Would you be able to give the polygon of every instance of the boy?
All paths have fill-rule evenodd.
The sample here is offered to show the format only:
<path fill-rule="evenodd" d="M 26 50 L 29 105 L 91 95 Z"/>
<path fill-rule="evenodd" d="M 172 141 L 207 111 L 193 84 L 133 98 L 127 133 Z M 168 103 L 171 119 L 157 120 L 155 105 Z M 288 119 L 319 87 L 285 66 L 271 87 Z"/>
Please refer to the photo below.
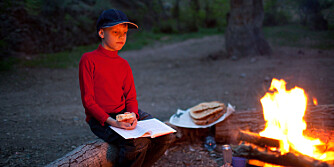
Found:
<path fill-rule="evenodd" d="M 119 146 L 119 154 L 117 159 L 116 166 L 150 166 L 162 156 L 165 151 L 174 140 L 175 138 L 173 134 L 166 135 L 152 139 L 150 138 L 144 138 L 130 139 L 126 140 L 113 131 L 109 126 L 113 126 L 129 130 L 136 128 L 137 120 L 149 119 L 153 116 L 138 109 L 138 103 L 136 97 L 136 92 L 131 68 L 126 60 L 118 56 L 118 51 L 122 49 L 126 41 L 128 28 L 138 28 L 137 25 L 129 21 L 124 13 L 118 10 L 112 9 L 103 12 L 100 16 L 97 22 L 97 32 L 102 42 L 94 52 L 85 53 L 82 57 L 79 64 L 79 78 L 82 102 L 85 109 L 86 119 L 93 133 L 100 138 L 107 142 Z M 133 113 L 134 118 L 126 122 L 120 122 L 115 119 L 116 115 L 127 112 Z"/>

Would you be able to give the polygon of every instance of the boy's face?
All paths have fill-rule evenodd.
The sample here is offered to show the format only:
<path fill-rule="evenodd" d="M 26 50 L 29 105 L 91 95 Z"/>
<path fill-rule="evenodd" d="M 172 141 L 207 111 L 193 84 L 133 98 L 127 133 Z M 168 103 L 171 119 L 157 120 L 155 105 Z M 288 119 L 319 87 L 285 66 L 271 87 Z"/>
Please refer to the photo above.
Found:
<path fill-rule="evenodd" d="M 122 48 L 125 44 L 127 36 L 128 29 L 128 25 L 126 24 L 119 24 L 111 27 L 105 28 L 100 29 L 99 34 L 102 40 L 102 46 L 106 49 L 112 51 L 117 51 L 122 49 Z"/>

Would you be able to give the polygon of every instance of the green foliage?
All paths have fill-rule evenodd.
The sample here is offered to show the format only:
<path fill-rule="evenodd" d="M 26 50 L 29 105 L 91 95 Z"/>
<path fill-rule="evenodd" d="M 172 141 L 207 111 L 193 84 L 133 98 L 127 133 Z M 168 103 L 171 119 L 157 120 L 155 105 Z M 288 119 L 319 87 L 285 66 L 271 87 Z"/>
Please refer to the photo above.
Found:
<path fill-rule="evenodd" d="M 2 2 L 0 2 L 0 10 L 1 14 L 6 12 L 7 10 L 13 6 L 13 4 L 12 0 L 2 0 Z"/>
<path fill-rule="evenodd" d="M 97 48 L 97 44 L 92 44 L 94 45 L 81 46 L 73 48 L 71 51 L 67 51 L 55 53 L 45 54 L 41 54 L 37 57 L 34 58 L 30 60 L 26 60 L 21 62 L 21 66 L 34 68 L 38 67 L 49 68 L 63 68 L 74 67 L 78 66 L 79 61 L 83 53 L 91 51 Z"/>
<path fill-rule="evenodd" d="M 73 17 L 69 14 L 67 14 L 69 13 L 65 14 L 64 19 L 66 22 L 66 24 L 70 25 L 74 25 L 78 26 L 79 24 L 79 22 Z"/>
<path fill-rule="evenodd" d="M 155 10 L 151 17 L 158 17 L 157 21 L 153 23 L 154 27 L 153 28 L 154 32 L 174 33 L 175 32 L 196 32 L 202 28 L 213 28 L 225 26 L 227 25 L 226 16 L 229 11 L 230 6 L 228 0 L 214 0 L 210 1 L 204 0 L 194 0 L 190 1 L 186 0 L 171 0 L 161 6 L 155 5 L 158 10 Z"/>
<path fill-rule="evenodd" d="M 217 20 L 217 27 L 222 27 L 227 25 L 227 14 L 229 13 L 230 9 L 230 4 L 229 0 L 214 0 L 212 4 L 211 5 L 212 10 L 209 10 L 213 13 L 210 15 L 209 14 L 209 19 L 210 17 L 215 18 L 220 18 L 218 19 Z"/>
<path fill-rule="evenodd" d="M 285 4 L 282 3 L 282 1 L 276 0 L 265 0 L 264 3 L 264 18 L 263 25 L 265 26 L 269 26 L 282 25 L 286 24 L 290 22 L 289 18 L 291 18 L 291 15 L 289 15 L 289 11 L 285 9 Z"/>
<path fill-rule="evenodd" d="M 191 38 L 198 38 L 209 35 L 222 34 L 218 29 L 200 29 L 198 33 L 186 33 L 180 34 L 176 33 L 172 34 L 157 33 L 153 33 L 148 31 L 136 32 L 131 32 L 128 37 L 126 44 L 121 51 L 134 50 L 141 49 L 146 46 L 151 46 L 157 43 L 167 43 L 181 41 Z M 47 54 L 41 54 L 37 57 L 30 60 L 23 60 L 18 64 L 23 67 L 38 68 L 42 67 L 45 68 L 62 68 L 77 67 L 80 59 L 83 53 L 91 51 L 96 49 L 99 44 L 91 44 L 93 45 L 82 46 L 76 47 L 70 51 L 66 51 L 62 52 Z"/>
<path fill-rule="evenodd" d="M 152 31 L 154 33 L 165 33 L 169 34 L 172 33 L 176 33 L 178 32 L 177 25 L 177 21 L 173 19 L 167 19 L 169 20 L 164 20 L 160 21 L 159 25 L 157 25 L 153 26 Z"/>
<path fill-rule="evenodd" d="M 1 39 L 0 42 L 0 48 L 4 48 L 8 46 L 8 44 L 5 40 Z"/>
<path fill-rule="evenodd" d="M 0 56 L 0 71 L 9 71 L 13 69 L 15 65 L 19 63 L 19 59 L 14 57 L 10 57 L 2 58 Z"/>
<path fill-rule="evenodd" d="M 43 0 L 25 0 L 25 9 L 27 10 L 28 14 L 36 16 L 40 14 L 43 3 Z"/>
<path fill-rule="evenodd" d="M 299 17 L 298 18 L 300 23 L 304 25 L 307 25 L 310 29 L 317 30 L 327 30 L 330 25 L 331 23 L 332 25 L 332 20 L 329 13 L 331 8 L 334 4 L 334 0 L 296 0 L 293 6 L 295 10 Z M 333 14 L 333 9 L 332 12 Z"/>
<path fill-rule="evenodd" d="M 92 10 L 94 15 L 95 15 L 97 18 L 99 14 L 100 15 L 103 10 L 106 10 L 112 8 L 113 6 L 110 1 L 100 0 L 96 0 L 95 4 L 94 5 L 91 10 Z"/>
<path fill-rule="evenodd" d="M 282 11 L 272 12 L 274 11 L 267 11 L 266 10 L 264 19 L 263 24 L 265 26 L 272 26 L 288 24 L 289 23 L 289 19 L 288 19 L 289 17 L 286 12 Z"/>
<path fill-rule="evenodd" d="M 264 27 L 264 33 L 271 43 L 277 45 L 284 46 L 303 47 L 319 49 L 334 49 L 334 31 L 314 31 L 310 30 L 306 27 L 301 25 L 284 25 L 286 26 Z"/>
<path fill-rule="evenodd" d="M 334 26 L 334 4 L 332 5 L 331 6 L 331 7 L 321 10 L 323 11 L 321 12 L 324 17 L 324 19 L 328 21 L 329 27 Z"/>

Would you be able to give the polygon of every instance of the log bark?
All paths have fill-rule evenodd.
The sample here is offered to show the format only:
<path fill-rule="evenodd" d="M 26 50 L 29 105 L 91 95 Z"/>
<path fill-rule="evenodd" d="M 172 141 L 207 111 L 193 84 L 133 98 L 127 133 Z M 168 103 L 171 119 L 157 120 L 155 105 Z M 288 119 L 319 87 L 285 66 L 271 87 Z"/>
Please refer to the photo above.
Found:
<path fill-rule="evenodd" d="M 272 53 L 271 48 L 268 43 L 265 39 L 262 32 L 262 24 L 264 16 L 263 4 L 262 0 L 230 0 L 231 8 L 229 15 L 228 24 L 227 29 L 225 35 L 226 40 L 225 44 L 228 55 L 232 57 L 243 57 L 247 56 L 268 55 Z"/>
<path fill-rule="evenodd" d="M 236 144 L 240 141 L 236 140 L 239 132 L 241 130 L 257 133 L 264 129 L 265 122 L 263 118 L 262 112 L 254 110 L 237 110 L 225 120 L 215 125 L 215 138 L 217 143 L 221 143 Z"/>
<path fill-rule="evenodd" d="M 236 147 L 232 147 L 233 152 L 233 156 L 243 157 L 246 158 L 250 159 L 254 159 L 269 163 L 274 164 L 286 166 L 293 166 L 314 167 L 333 167 L 333 165 L 328 164 L 328 163 L 313 159 L 313 158 L 307 156 L 294 154 L 295 153 L 289 153 L 282 155 L 279 153 L 257 147 L 251 144 L 241 144 Z"/>
<path fill-rule="evenodd" d="M 168 125 L 177 131 L 176 134 L 176 139 L 174 143 L 176 145 L 182 143 L 188 143 L 193 144 L 200 143 L 204 142 L 206 136 L 207 137 L 208 135 L 212 135 L 216 132 L 213 131 L 212 133 L 212 129 L 208 128 L 188 128 L 178 127 L 169 123 L 165 122 Z"/>
<path fill-rule="evenodd" d="M 62 167 L 67 167 L 71 166 L 78 167 L 84 166 L 86 167 L 107 166 L 114 166 L 114 164 L 118 154 L 118 150 L 116 146 L 112 145 L 109 144 L 100 139 L 99 139 L 92 141 L 78 147 L 64 156 L 54 161 L 47 165 L 45 166 L 48 167 L 55 167 L 53 166 Z"/>
<path fill-rule="evenodd" d="M 240 130 L 238 135 L 237 140 L 242 141 L 248 141 L 246 142 L 252 143 L 259 146 L 264 147 L 268 146 L 269 147 L 279 147 L 279 140 L 263 137 L 255 133 L 244 131 Z"/>
<path fill-rule="evenodd" d="M 312 105 L 308 105 L 306 110 L 304 118 L 307 123 L 308 128 L 325 129 L 334 129 L 334 104 L 331 104 L 327 105 L 316 105 L 318 106 Z"/>

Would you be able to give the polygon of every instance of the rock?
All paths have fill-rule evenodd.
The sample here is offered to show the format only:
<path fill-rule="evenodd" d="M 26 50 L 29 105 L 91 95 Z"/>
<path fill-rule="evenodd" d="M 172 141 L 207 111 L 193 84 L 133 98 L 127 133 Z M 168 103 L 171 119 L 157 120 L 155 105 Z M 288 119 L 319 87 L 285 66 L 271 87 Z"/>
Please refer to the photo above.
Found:
<path fill-rule="evenodd" d="M 241 78 L 245 78 L 246 76 L 246 74 L 245 73 L 241 73 L 240 76 Z"/>

